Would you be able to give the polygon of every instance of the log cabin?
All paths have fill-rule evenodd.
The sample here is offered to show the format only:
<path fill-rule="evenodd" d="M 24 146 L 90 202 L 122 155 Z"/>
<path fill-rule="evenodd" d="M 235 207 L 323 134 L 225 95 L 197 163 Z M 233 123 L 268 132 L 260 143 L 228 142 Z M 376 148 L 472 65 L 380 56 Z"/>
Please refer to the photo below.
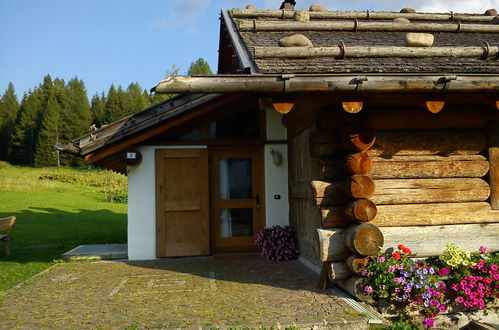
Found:
<path fill-rule="evenodd" d="M 448 243 L 473 251 L 483 244 L 493 251 L 499 250 L 499 20 L 496 14 L 419 13 L 404 8 L 401 12 L 335 11 L 314 5 L 308 10 L 297 10 L 288 6 L 280 10 L 234 9 L 221 11 L 218 74 L 213 76 L 178 76 L 165 79 L 152 89 L 156 92 L 179 95 L 77 139 L 64 149 L 85 158 L 85 162 L 128 175 L 128 255 L 131 260 L 255 250 L 254 235 L 263 228 L 275 225 L 290 225 L 297 235 L 301 261 L 311 267 L 327 265 L 329 278 L 349 288 L 354 287 L 365 257 L 401 243 L 411 248 L 417 258 L 438 255 Z"/>

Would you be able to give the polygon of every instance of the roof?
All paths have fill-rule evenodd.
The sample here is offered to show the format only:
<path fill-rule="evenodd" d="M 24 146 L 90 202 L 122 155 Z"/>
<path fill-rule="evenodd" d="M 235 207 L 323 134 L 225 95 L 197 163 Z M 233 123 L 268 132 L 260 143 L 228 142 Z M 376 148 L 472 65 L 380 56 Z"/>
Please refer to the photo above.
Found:
<path fill-rule="evenodd" d="M 473 14 L 435 13 L 413 13 L 350 11 L 313 11 L 232 9 L 224 12 L 222 16 L 234 41 L 235 52 L 241 62 L 248 63 L 249 58 L 253 66 L 253 73 L 269 74 L 276 73 L 434 73 L 499 73 L 498 49 L 499 43 L 499 17 Z M 434 37 L 433 47 L 405 47 L 405 39 L 408 32 L 431 33 Z M 312 47 L 279 47 L 279 40 L 295 34 L 300 34 L 308 38 L 312 43 Z M 364 52 L 385 48 L 389 51 L 384 55 L 374 54 L 361 56 L 355 55 L 355 48 Z M 394 51 L 394 47 L 410 52 L 410 55 L 401 55 Z M 298 13 L 302 11 L 305 21 L 294 20 Z M 427 50 L 431 52 L 426 55 L 414 55 Z M 445 56 L 448 52 L 453 56 Z"/>

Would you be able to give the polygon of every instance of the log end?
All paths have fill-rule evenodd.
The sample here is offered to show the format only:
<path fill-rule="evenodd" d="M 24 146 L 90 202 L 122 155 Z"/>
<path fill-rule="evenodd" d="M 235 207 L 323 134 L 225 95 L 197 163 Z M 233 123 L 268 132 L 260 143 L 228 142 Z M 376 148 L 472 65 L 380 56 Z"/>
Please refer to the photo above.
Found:
<path fill-rule="evenodd" d="M 350 154 L 346 157 L 345 164 L 345 169 L 347 173 L 354 174 L 368 174 L 372 169 L 372 160 L 370 156 L 365 152 L 360 152 L 358 153 Z"/>
<path fill-rule="evenodd" d="M 359 199 L 364 198 L 368 198 L 373 196 L 375 191 L 375 184 L 373 180 L 367 175 L 354 175 L 345 179 L 344 188 L 345 195 L 351 198 Z"/>
<path fill-rule="evenodd" d="M 353 220 L 364 223 L 373 220 L 376 216 L 377 212 L 377 208 L 374 202 L 368 199 L 358 199 L 348 204 L 347 209 L 347 213 Z"/>
<path fill-rule="evenodd" d="M 350 125 L 345 128 L 341 134 L 341 139 L 344 147 L 348 150 L 355 153 L 356 152 L 366 151 L 373 146 L 376 140 L 376 136 L 374 130 L 369 124 L 365 123 L 358 122 Z"/>
<path fill-rule="evenodd" d="M 371 256 L 379 253 L 384 243 L 384 237 L 382 233 L 379 228 L 373 225 L 369 224 L 360 224 L 358 225 L 354 225 L 348 228 L 346 233 L 345 240 L 348 249 L 354 253 L 358 254 L 362 256 Z"/>

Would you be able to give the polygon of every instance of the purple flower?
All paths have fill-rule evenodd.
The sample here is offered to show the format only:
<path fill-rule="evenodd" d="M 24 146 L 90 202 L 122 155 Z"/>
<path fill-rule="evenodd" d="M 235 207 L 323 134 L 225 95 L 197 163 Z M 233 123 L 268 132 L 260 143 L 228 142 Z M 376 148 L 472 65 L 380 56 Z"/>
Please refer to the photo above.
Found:
<path fill-rule="evenodd" d="M 377 257 L 376 261 L 382 263 L 386 261 L 386 258 L 384 257 Z"/>

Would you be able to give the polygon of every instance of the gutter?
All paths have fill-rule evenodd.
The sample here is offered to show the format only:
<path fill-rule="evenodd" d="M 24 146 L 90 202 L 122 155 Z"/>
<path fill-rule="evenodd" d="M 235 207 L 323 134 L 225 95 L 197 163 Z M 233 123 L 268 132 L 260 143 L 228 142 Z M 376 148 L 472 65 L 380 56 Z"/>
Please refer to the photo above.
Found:
<path fill-rule="evenodd" d="M 176 76 L 164 80 L 151 90 L 157 93 L 202 93 L 206 94 L 221 93 L 255 92 L 262 93 L 290 93 L 313 92 L 357 92 L 361 93 L 372 92 L 380 93 L 405 92 L 499 92 L 499 74 L 363 74 L 359 75 L 351 74 L 282 74 L 278 75 L 233 75 L 199 76 L 194 77 L 186 76 Z"/>

